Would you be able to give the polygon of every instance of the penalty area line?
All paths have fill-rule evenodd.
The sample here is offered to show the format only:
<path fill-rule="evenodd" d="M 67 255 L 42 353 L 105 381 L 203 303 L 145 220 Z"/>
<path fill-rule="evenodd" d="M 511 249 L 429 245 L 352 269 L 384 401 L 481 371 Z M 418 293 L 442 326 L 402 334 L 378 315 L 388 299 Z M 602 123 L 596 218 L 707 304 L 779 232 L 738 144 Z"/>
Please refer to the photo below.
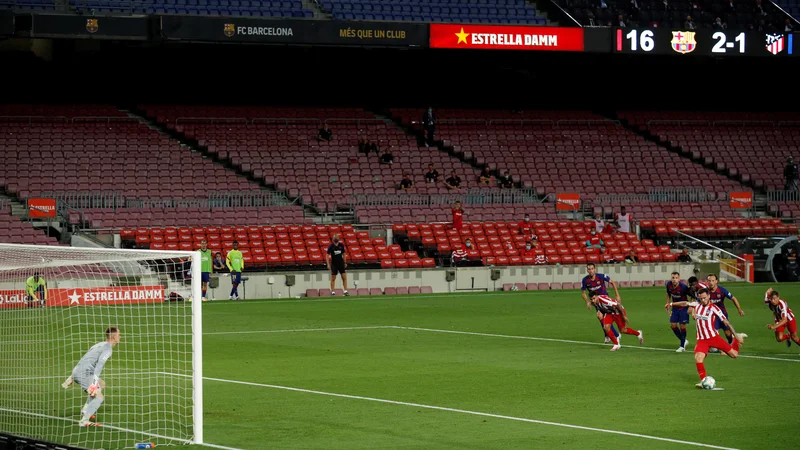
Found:
<path fill-rule="evenodd" d="M 268 330 L 229 331 L 227 332 L 204 332 L 203 335 L 225 335 L 248 334 L 279 333 L 306 332 L 333 331 L 350 331 L 357 330 L 380 329 L 390 329 L 397 328 L 394 326 L 363 326 L 359 327 L 343 327 L 321 328 L 288 329 Z"/>
<path fill-rule="evenodd" d="M 223 446 L 214 444 L 202 443 L 197 443 L 190 440 L 145 432 L 104 424 L 99 429 L 108 429 L 148 436 L 148 438 L 156 438 L 179 442 L 185 444 L 191 444 L 224 450 L 244 450 L 238 448 Z M 10 409 L 0 407 L 0 411 L 40 418 L 56 420 L 74 423 L 76 424 L 80 421 L 73 419 L 37 413 Z M 171 374 L 173 375 L 182 376 L 178 374 Z"/>
<path fill-rule="evenodd" d="M 595 342 L 582 341 L 548 338 L 514 335 L 509 335 L 452 330 L 446 330 L 415 327 L 397 326 L 392 328 L 416 331 L 477 336 L 482 337 L 490 337 L 553 342 L 600 346 L 610 346 L 610 344 Z M 800 359 L 791 359 L 751 355 L 738 354 L 738 358 L 758 359 L 765 360 L 792 362 L 799 363 Z M 675 352 L 674 350 L 669 349 L 636 345 L 624 345 L 621 349 L 632 349 L 658 351 Z M 630 337 L 630 339 L 635 339 L 635 337 Z M 691 351 L 686 353 L 693 354 Z"/>
<path fill-rule="evenodd" d="M 260 387 L 288 391 L 342 398 L 426 409 L 506 420 L 544 425 L 625 436 L 692 446 L 710 448 L 722 450 L 738 450 L 733 448 L 688 441 L 614 430 L 591 427 L 533 419 L 460 409 L 438 406 L 353 395 L 336 393 L 284 386 L 208 377 L 204 377 L 205 380 L 256 387 Z"/>

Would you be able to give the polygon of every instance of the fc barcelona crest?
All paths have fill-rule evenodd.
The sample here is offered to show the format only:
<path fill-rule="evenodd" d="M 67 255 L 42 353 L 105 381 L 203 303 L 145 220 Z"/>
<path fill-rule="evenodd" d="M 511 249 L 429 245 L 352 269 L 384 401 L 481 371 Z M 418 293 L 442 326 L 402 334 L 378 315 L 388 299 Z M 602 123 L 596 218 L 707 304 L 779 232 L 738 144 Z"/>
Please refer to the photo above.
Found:
<path fill-rule="evenodd" d="M 678 53 L 685 54 L 693 52 L 696 48 L 697 44 L 695 40 L 695 32 L 672 31 L 673 38 L 671 44 L 673 50 Z"/>
<path fill-rule="evenodd" d="M 230 37 L 234 36 L 235 34 L 235 25 L 233 24 L 224 24 L 224 32 L 225 36 Z"/>
<path fill-rule="evenodd" d="M 87 19 L 86 26 L 87 31 L 90 33 L 94 33 L 98 31 L 99 27 L 98 23 L 98 19 Z"/>

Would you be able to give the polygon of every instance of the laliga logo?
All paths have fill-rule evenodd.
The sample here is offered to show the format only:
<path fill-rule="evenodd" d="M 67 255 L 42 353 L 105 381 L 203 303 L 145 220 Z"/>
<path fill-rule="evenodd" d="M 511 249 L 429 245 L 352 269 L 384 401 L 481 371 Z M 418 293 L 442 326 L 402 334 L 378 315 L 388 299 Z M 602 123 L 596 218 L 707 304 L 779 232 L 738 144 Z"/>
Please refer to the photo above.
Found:
<path fill-rule="evenodd" d="M 735 202 L 745 203 L 749 203 L 751 200 L 751 198 L 749 197 L 734 197 L 731 199 Z"/>

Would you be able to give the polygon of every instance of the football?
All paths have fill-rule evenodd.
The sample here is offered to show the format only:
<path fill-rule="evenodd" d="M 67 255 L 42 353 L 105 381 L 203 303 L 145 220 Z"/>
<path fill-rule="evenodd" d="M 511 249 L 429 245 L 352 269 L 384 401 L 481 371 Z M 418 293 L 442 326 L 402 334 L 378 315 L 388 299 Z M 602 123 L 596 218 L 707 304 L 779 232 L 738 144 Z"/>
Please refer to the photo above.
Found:
<path fill-rule="evenodd" d="M 703 389 L 710 390 L 715 388 L 716 384 L 716 382 L 714 378 L 710 376 L 707 376 L 701 380 L 701 385 Z"/>
<path fill-rule="evenodd" d="M 511 291 L 518 291 L 518 287 L 515 285 L 514 284 L 511 288 Z"/>

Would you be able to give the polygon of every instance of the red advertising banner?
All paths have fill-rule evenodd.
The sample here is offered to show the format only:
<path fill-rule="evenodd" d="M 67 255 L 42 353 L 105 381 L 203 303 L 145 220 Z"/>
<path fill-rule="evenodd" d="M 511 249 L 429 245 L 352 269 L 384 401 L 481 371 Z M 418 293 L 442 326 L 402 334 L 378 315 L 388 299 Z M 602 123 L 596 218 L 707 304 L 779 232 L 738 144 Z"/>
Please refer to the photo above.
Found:
<path fill-rule="evenodd" d="M 753 192 L 731 192 L 729 195 L 730 207 L 734 209 L 748 209 L 753 207 Z"/>
<path fill-rule="evenodd" d="M 548 51 L 567 51 L 580 52 L 584 51 L 584 36 L 582 28 L 539 27 L 529 26 L 506 26 L 459 24 L 430 24 L 430 48 L 460 49 L 488 49 Z"/>
<path fill-rule="evenodd" d="M 48 290 L 46 306 L 58 306 L 63 307 L 82 306 L 119 305 L 150 303 L 161 303 L 165 302 L 163 286 L 151 286 L 108 287 L 88 288 L 74 288 L 70 289 L 56 288 Z M 0 308 L 26 307 L 27 293 L 23 290 L 0 290 Z"/>
<path fill-rule="evenodd" d="M 574 211 L 580 208 L 580 195 L 577 193 L 563 193 L 556 195 L 556 210 L 561 211 Z"/>
<path fill-rule="evenodd" d="M 27 202 L 29 217 L 56 217 L 56 200 L 51 198 L 29 198 Z"/>

